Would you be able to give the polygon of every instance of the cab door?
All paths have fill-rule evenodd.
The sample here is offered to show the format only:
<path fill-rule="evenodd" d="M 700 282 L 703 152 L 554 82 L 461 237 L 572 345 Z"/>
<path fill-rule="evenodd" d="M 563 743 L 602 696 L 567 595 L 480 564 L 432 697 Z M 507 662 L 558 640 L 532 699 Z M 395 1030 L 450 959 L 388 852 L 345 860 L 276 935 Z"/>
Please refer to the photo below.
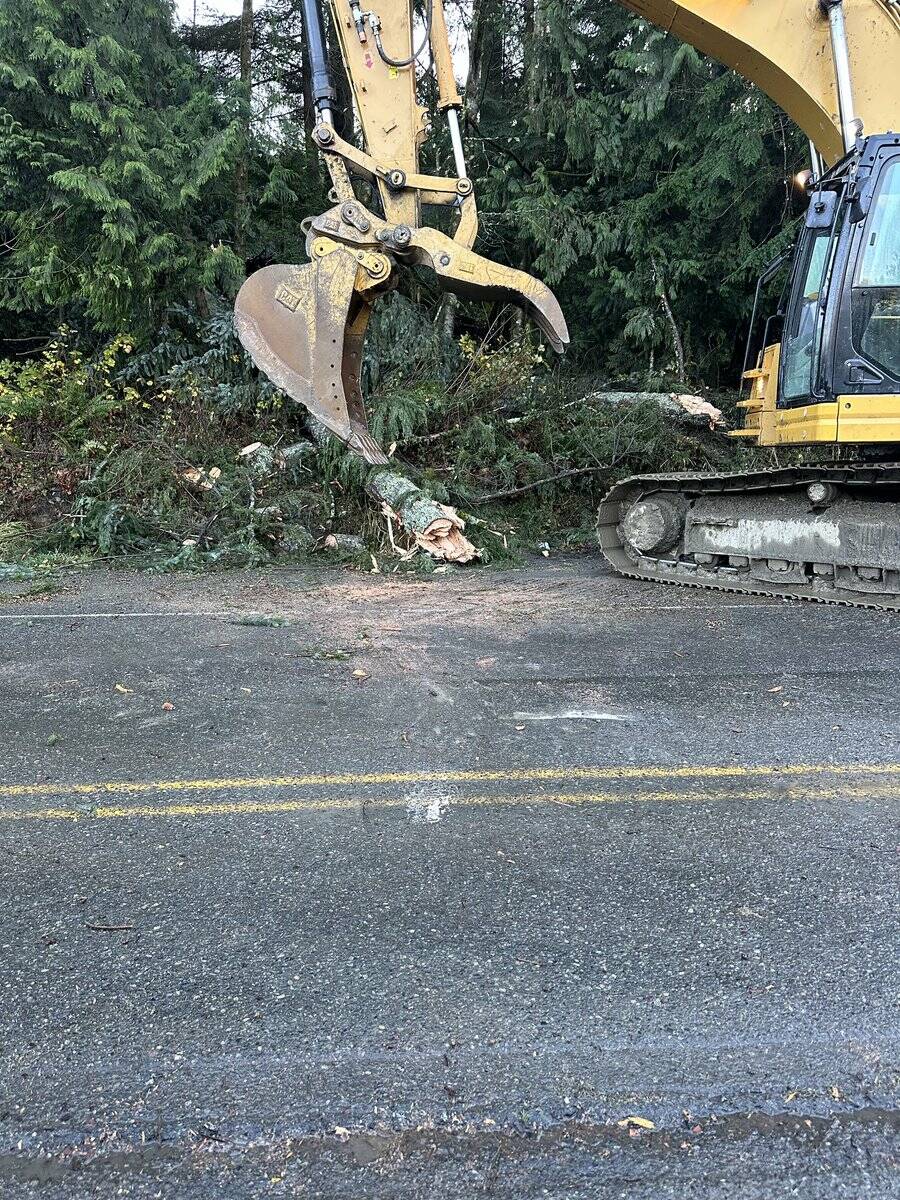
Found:
<path fill-rule="evenodd" d="M 883 138 L 864 154 L 866 177 L 859 182 L 858 197 L 849 210 L 847 256 L 832 337 L 831 390 L 835 396 L 873 396 L 890 397 L 900 395 L 900 137 Z"/>
<path fill-rule="evenodd" d="M 896 385 L 900 380 L 900 156 L 887 159 L 883 164 L 863 231 L 851 291 L 851 347 L 862 363 L 884 374 L 881 383 L 889 380 Z"/>
<path fill-rule="evenodd" d="M 832 254 L 832 226 L 825 228 L 805 228 L 800 241 L 782 340 L 779 397 L 779 407 L 813 404 L 819 368 L 822 337 L 821 331 L 824 293 L 827 283 L 828 269 Z"/>

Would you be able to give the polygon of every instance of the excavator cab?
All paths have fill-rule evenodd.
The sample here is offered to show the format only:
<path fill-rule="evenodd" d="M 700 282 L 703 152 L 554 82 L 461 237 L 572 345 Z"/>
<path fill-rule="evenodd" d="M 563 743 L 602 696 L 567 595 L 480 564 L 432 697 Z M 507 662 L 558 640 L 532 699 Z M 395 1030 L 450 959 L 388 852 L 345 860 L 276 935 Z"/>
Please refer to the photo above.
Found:
<path fill-rule="evenodd" d="M 760 445 L 897 442 L 900 438 L 900 135 L 872 136 L 814 181 L 804 227 L 795 249 L 786 306 L 766 326 L 783 317 L 781 342 L 765 346 L 755 368 L 744 373 L 753 385 L 750 398 L 742 402 L 747 411 L 747 425 L 734 435 L 754 437 Z"/>
<path fill-rule="evenodd" d="M 780 406 L 833 401 L 840 395 L 900 394 L 900 137 L 870 138 L 849 163 L 843 162 L 816 185 L 798 251 L 782 346 Z"/>

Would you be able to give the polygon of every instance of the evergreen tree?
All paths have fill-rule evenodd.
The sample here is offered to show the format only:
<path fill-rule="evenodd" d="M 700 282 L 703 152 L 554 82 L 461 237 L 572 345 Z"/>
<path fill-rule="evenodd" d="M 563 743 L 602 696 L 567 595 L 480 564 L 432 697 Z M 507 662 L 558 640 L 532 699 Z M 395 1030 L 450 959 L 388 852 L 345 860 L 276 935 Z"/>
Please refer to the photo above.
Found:
<path fill-rule="evenodd" d="M 806 142 L 781 114 L 752 84 L 613 5 L 598 9 L 593 0 L 540 0 L 517 29 L 514 12 L 503 26 L 526 48 L 522 55 L 507 50 L 507 78 L 487 83 L 492 95 L 480 97 L 482 152 L 471 169 L 480 179 L 486 234 L 555 287 L 572 318 L 576 354 L 621 373 L 649 368 L 734 383 L 742 325 L 748 314 L 755 274 L 792 235 L 781 227 L 791 214 L 790 175 L 802 164 Z"/>
<path fill-rule="evenodd" d="M 240 128 L 234 108 L 216 98 L 174 33 L 170 0 L 4 0 L 0 16 L 0 307 L 14 312 L 47 311 L 67 320 L 86 318 L 99 329 L 152 329 L 164 305 L 209 287 L 234 284 L 241 266 L 223 242 L 232 235 L 230 189 Z"/>

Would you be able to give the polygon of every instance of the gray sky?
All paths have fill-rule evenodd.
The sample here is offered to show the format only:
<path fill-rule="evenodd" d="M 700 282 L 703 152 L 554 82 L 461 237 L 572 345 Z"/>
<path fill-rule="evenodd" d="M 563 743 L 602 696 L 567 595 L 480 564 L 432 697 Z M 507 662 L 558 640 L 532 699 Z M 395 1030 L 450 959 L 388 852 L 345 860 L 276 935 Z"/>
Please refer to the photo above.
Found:
<path fill-rule="evenodd" d="M 197 12 L 198 20 L 210 14 L 238 15 L 242 7 L 242 0 L 197 0 Z M 177 0 L 177 9 L 180 19 L 187 24 L 193 20 L 194 0 Z M 256 7 L 263 7 L 257 1 Z"/>
<path fill-rule="evenodd" d="M 457 79 L 462 83 L 468 69 L 468 46 L 464 30 L 451 12 L 448 16 L 451 45 Z M 200 22 L 208 16 L 220 14 L 232 16 L 239 15 L 242 8 L 242 0 L 196 0 L 197 18 Z M 186 24 L 190 24 L 193 18 L 194 8 L 194 0 L 176 0 L 176 9 L 179 19 Z M 265 0 L 255 0 L 254 7 L 256 12 L 265 7 Z"/>

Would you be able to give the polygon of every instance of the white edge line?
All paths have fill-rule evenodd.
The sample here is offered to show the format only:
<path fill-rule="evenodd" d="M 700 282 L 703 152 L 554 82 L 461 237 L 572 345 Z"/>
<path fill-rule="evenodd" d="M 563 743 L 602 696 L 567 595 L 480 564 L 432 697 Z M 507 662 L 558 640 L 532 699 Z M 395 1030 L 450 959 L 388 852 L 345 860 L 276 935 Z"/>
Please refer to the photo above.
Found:
<path fill-rule="evenodd" d="M 0 621 L 12 621 L 57 620 L 62 621 L 85 620 L 152 619 L 181 619 L 188 618 L 230 620 L 268 616 L 268 612 L 235 610 L 219 612 L 198 611 L 122 612 L 78 612 L 56 613 L 38 612 L 0 613 Z M 640 612 L 676 611 L 685 612 L 718 611 L 762 609 L 781 610 L 781 606 L 764 603 L 714 605 L 696 606 L 687 610 L 684 605 L 663 605 L 641 606 Z M 608 612 L 622 615 L 622 610 L 615 607 L 602 607 L 591 610 L 595 612 Z M 287 621 L 292 618 L 286 614 Z"/>
<path fill-rule="evenodd" d="M 163 612 L 87 613 L 78 612 L 60 613 L 26 612 L 22 613 L 0 613 L 0 620 L 12 621 L 19 620 L 59 620 L 63 621 L 88 620 L 187 618 L 191 617 L 215 619 L 237 619 L 267 616 L 271 614 L 259 612 Z"/>

